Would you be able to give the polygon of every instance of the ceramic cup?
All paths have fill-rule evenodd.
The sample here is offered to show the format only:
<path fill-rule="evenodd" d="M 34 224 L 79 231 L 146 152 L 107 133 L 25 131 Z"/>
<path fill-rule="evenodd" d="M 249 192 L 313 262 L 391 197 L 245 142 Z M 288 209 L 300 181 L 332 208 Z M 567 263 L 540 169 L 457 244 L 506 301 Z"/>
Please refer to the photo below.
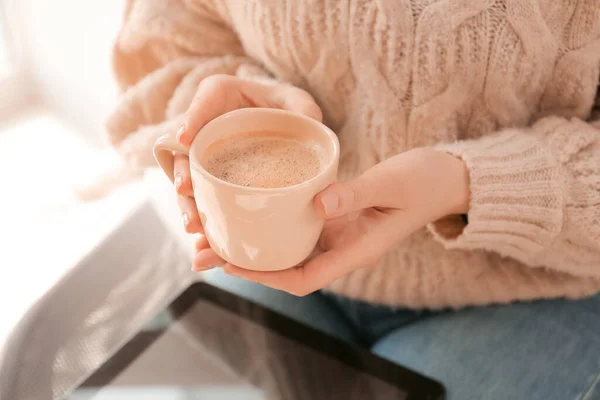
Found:
<path fill-rule="evenodd" d="M 227 262 L 249 270 L 268 271 L 283 270 L 299 264 L 308 257 L 316 245 L 325 221 L 314 211 L 313 197 L 336 180 L 339 157 L 339 143 L 336 135 L 324 125 L 306 116 L 283 110 L 263 108 L 248 108 L 233 111 L 216 118 L 201 129 L 189 149 L 178 143 L 174 133 L 163 136 L 154 145 L 155 158 L 168 177 L 173 181 L 173 161 L 175 152 L 189 155 L 194 193 L 199 213 L 208 241 L 215 252 Z M 224 181 L 208 173 L 199 162 L 210 145 L 217 141 L 242 133 L 253 131 L 272 131 L 284 134 L 305 134 L 325 148 L 325 159 L 318 175 L 309 180 L 293 186 L 280 188 L 257 188 L 241 186 Z"/>

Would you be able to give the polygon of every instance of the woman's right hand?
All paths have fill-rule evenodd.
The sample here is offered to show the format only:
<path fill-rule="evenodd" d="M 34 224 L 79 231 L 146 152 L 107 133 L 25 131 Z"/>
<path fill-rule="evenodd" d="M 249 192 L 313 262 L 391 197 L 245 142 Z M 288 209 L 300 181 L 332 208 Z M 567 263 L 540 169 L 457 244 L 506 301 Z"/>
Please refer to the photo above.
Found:
<path fill-rule="evenodd" d="M 217 117 L 228 112 L 241 108 L 258 107 L 283 109 L 303 114 L 320 121 L 322 120 L 322 111 L 309 93 L 296 87 L 285 84 L 272 84 L 255 82 L 228 75 L 215 75 L 205 79 L 201 82 L 189 108 L 185 115 L 184 122 L 177 133 L 177 138 L 180 143 L 189 147 L 200 129 L 206 124 Z M 174 183 L 182 216 L 183 228 L 189 233 L 204 233 L 194 197 L 188 157 L 179 154 L 175 156 L 174 167 Z M 221 259 L 210 260 L 206 258 L 215 258 L 213 251 L 200 250 L 196 255 L 194 261 L 194 267 L 202 265 L 212 265 L 218 263 Z"/>

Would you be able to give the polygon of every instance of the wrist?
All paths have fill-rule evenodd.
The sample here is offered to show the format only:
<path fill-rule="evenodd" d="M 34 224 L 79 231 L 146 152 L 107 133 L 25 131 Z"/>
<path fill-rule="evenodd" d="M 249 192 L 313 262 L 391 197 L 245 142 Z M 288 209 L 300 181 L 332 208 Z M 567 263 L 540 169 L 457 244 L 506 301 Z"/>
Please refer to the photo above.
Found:
<path fill-rule="evenodd" d="M 448 215 L 457 214 L 468 214 L 469 210 L 470 196 L 470 177 L 469 170 L 465 162 L 461 159 L 455 156 L 445 152 L 439 151 L 444 160 L 442 164 L 444 169 L 448 187 L 448 194 L 447 211 Z"/>

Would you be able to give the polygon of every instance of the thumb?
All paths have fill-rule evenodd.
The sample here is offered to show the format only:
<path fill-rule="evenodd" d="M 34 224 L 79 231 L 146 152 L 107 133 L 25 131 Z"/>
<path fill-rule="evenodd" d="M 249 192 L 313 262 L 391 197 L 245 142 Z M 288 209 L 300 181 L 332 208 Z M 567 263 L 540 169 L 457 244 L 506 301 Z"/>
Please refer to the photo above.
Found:
<path fill-rule="evenodd" d="M 334 184 L 330 186 L 315 197 L 314 204 L 317 211 L 327 219 L 335 218 L 357 211 L 374 206 L 374 200 L 376 196 L 375 186 L 365 177 L 363 176 L 356 179 Z"/>

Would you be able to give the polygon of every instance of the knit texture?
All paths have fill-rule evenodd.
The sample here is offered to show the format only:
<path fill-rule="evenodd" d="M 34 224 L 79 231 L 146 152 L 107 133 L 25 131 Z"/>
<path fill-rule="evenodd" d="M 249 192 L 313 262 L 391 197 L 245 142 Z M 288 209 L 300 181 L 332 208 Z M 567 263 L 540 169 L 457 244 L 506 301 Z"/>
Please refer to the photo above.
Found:
<path fill-rule="evenodd" d="M 324 111 L 325 123 L 338 133 L 341 145 L 340 180 L 350 179 L 393 155 L 420 146 L 434 146 L 464 160 L 471 173 L 471 201 L 467 226 L 461 217 L 448 217 L 414 234 L 370 268 L 361 269 L 335 282 L 329 289 L 341 294 L 377 303 L 418 308 L 444 308 L 556 297 L 580 298 L 600 291 L 600 129 L 589 121 L 595 102 L 600 66 L 600 5 L 597 1 L 547 0 L 403 0 L 385 1 L 363 0 L 129 0 L 124 22 L 114 50 L 114 66 L 124 94 L 108 125 L 111 140 L 134 166 L 152 165 L 151 146 L 156 137 L 176 128 L 200 81 L 211 74 L 224 73 L 255 79 L 273 79 L 307 89 Z"/>

